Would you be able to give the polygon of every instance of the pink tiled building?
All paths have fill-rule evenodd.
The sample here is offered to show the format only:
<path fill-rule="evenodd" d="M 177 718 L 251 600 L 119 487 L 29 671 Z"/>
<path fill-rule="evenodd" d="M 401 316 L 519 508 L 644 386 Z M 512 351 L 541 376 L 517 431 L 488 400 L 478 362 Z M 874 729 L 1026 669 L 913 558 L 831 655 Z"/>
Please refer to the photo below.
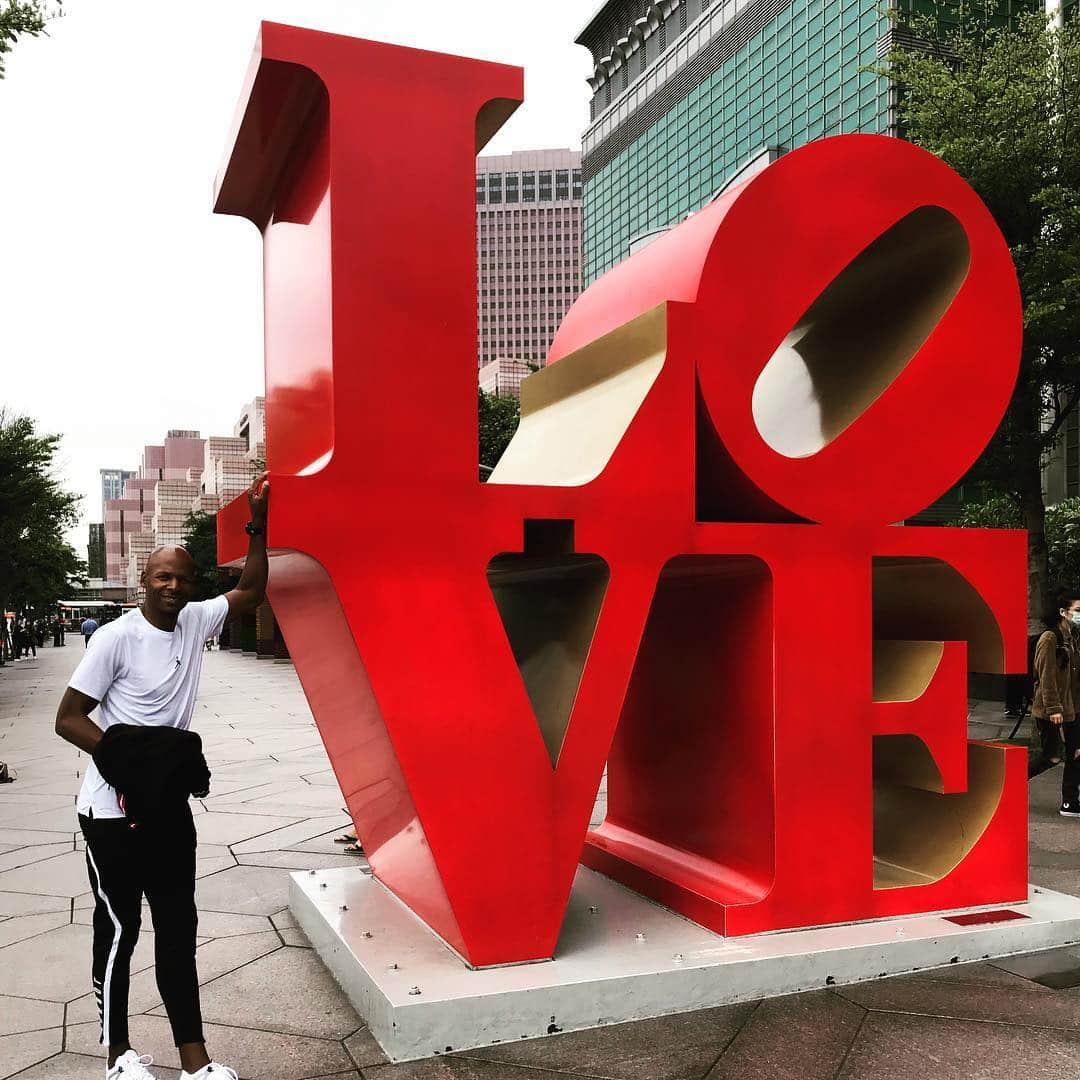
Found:
<path fill-rule="evenodd" d="M 159 481 L 187 481 L 190 468 L 195 467 L 201 472 L 205 442 L 198 431 L 170 429 L 162 445 L 149 445 L 144 447 L 141 464 L 135 476 L 126 480 L 122 498 L 107 500 L 104 505 L 106 580 L 109 584 L 127 584 L 129 579 L 128 569 L 131 537 L 152 525 L 157 510 L 155 490 Z"/>
<path fill-rule="evenodd" d="M 476 184 L 478 292 L 478 368 L 503 357 L 542 364 L 559 322 L 581 290 L 581 222 L 582 188 L 579 153 L 564 149 L 525 151 L 477 158 Z"/>
<path fill-rule="evenodd" d="M 126 587 L 130 598 L 138 597 L 139 579 L 150 551 L 161 545 L 181 545 L 187 514 L 195 509 L 213 513 L 249 486 L 257 462 L 265 457 L 264 399 L 260 396 L 245 406 L 231 436 L 203 438 L 198 430 L 170 430 L 161 445 L 145 445 L 139 469 L 125 481 L 122 497 L 104 501 L 106 585 Z"/>

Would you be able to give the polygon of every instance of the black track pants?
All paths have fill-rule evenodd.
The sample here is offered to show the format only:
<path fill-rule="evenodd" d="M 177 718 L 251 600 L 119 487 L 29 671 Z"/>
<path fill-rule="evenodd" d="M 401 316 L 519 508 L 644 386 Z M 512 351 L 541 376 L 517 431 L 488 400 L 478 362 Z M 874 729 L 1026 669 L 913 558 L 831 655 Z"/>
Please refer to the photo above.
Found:
<path fill-rule="evenodd" d="M 175 1043 L 204 1042 L 195 959 L 197 916 L 194 897 L 196 833 L 188 805 L 165 824 L 131 826 L 127 819 L 78 817 L 87 845 L 87 864 L 91 887 L 96 899 L 93 922 L 93 980 L 105 1046 L 128 1042 L 128 990 L 131 956 L 139 935 L 142 897 L 145 893 L 153 921 L 157 985 L 170 1020 Z"/>

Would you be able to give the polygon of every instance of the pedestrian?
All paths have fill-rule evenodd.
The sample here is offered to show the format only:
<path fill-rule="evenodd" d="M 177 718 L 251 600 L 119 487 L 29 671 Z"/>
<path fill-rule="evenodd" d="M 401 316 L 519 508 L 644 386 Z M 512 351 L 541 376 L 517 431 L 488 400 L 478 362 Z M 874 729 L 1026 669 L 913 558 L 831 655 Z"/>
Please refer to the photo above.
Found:
<path fill-rule="evenodd" d="M 1080 818 L 1080 739 L 1078 733 L 1080 726 L 1076 720 L 1074 692 L 1080 687 L 1080 654 L 1077 649 L 1080 630 L 1080 592 L 1062 591 L 1057 596 L 1054 607 L 1047 617 L 1047 628 L 1037 640 L 1033 665 L 1035 687 L 1032 711 L 1040 741 L 1040 764 L 1047 768 L 1064 761 L 1060 812 L 1062 816 Z"/>
<path fill-rule="evenodd" d="M 62 624 L 58 618 L 54 618 L 51 626 L 51 630 L 53 638 L 53 647 L 59 647 L 61 643 Z"/>
<path fill-rule="evenodd" d="M 99 627 L 98 623 L 92 616 L 88 616 L 80 625 L 80 631 L 84 638 L 84 647 L 88 647 L 90 639 Z"/>
<path fill-rule="evenodd" d="M 36 660 L 36 652 L 32 627 L 25 618 L 17 618 L 15 622 L 14 633 L 15 660 L 30 659 L 31 653 Z"/>
<path fill-rule="evenodd" d="M 157 981 L 182 1064 L 181 1080 L 236 1080 L 236 1071 L 210 1059 L 204 1043 L 195 955 L 196 940 L 195 873 L 196 830 L 186 796 L 149 818 L 135 812 L 134 795 L 153 794 L 154 770 L 172 768 L 164 754 L 148 755 L 132 790 L 117 790 L 104 779 L 102 771 L 117 779 L 115 753 L 109 759 L 105 749 L 118 746 L 115 734 L 133 733 L 126 743 L 129 767 L 134 747 L 148 747 L 146 727 L 189 729 L 207 638 L 218 634 L 227 617 L 254 611 L 263 600 L 268 572 L 265 535 L 269 490 L 265 471 L 256 478 L 247 494 L 251 511 L 249 551 L 238 587 L 209 601 L 191 602 L 196 568 L 190 555 L 184 548 L 164 547 L 151 552 L 141 579 L 146 594 L 142 605 L 103 627 L 71 677 L 57 713 L 56 732 L 91 756 L 77 802 L 80 826 L 86 841 L 87 868 L 96 903 L 93 919 L 93 983 L 99 1006 L 102 1043 L 107 1046 L 106 1080 L 153 1080 L 150 1056 L 141 1056 L 130 1046 L 127 1014 L 130 961 L 139 933 L 141 900 L 144 892 L 153 917 Z M 98 707 L 97 724 L 88 714 Z"/>

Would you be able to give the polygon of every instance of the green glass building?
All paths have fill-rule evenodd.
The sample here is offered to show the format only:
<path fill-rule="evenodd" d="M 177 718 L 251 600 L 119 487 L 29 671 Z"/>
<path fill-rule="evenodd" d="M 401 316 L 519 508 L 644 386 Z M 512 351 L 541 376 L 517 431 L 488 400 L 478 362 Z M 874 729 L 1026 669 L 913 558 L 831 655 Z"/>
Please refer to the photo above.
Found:
<path fill-rule="evenodd" d="M 876 0 L 608 0 L 576 39 L 593 55 L 591 122 L 582 139 L 584 279 L 586 285 L 628 255 L 632 244 L 675 223 L 705 204 L 737 174 L 763 166 L 780 154 L 826 135 L 856 132 L 895 134 L 895 104 L 889 81 L 866 69 L 892 50 L 894 30 Z M 1003 16 L 1027 6 L 1026 0 L 1002 0 Z"/>

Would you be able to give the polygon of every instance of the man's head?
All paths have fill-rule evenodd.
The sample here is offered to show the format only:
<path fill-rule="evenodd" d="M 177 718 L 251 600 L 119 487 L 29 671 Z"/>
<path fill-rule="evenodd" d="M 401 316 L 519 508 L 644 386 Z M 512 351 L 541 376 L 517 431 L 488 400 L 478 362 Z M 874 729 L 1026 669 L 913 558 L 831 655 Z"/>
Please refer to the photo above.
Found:
<path fill-rule="evenodd" d="M 166 617 L 175 617 L 191 599 L 193 594 L 195 569 L 191 555 L 183 547 L 161 546 L 151 552 L 140 580 L 146 592 L 145 607 Z"/>

